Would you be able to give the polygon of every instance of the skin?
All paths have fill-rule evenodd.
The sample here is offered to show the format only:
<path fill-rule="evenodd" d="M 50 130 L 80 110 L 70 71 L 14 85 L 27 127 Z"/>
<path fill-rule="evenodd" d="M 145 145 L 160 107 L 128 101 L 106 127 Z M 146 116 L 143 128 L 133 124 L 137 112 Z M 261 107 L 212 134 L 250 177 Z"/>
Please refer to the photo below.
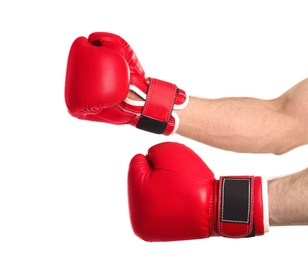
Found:
<path fill-rule="evenodd" d="M 182 110 L 176 111 L 180 119 L 180 122 L 177 134 L 203 143 L 218 148 L 237 152 L 250 153 L 271 153 L 279 155 L 286 153 L 297 147 L 308 144 L 308 78 L 297 84 L 280 96 L 272 100 L 267 100 L 245 97 L 210 99 L 191 97 L 188 106 Z"/>
<path fill-rule="evenodd" d="M 281 177 L 277 177 L 268 181 L 269 217 L 269 222 L 271 226 L 277 226 L 300 225 L 308 225 L 308 204 L 307 200 L 308 196 L 308 168 L 296 173 Z"/>

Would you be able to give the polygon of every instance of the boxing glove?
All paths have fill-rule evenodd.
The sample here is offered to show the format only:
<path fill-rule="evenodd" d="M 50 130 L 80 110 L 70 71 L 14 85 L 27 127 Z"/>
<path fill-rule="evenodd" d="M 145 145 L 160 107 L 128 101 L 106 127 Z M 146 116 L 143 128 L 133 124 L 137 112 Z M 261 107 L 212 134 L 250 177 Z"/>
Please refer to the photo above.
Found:
<path fill-rule="evenodd" d="M 267 182 L 258 176 L 225 176 L 215 179 L 214 174 L 200 157 L 193 151 L 183 144 L 172 142 L 165 142 L 154 146 L 149 149 L 147 155 L 137 154 L 130 161 L 128 173 L 128 198 L 130 221 L 135 235 L 144 240 L 152 242 L 159 241 L 167 241 L 188 240 L 206 238 L 213 236 L 219 236 L 231 238 L 242 238 L 263 235 L 269 228 L 267 197 Z"/>
<path fill-rule="evenodd" d="M 65 84 L 65 100 L 68 111 L 71 115 L 80 119 L 102 122 L 120 125 L 123 124 L 129 124 L 143 130 L 159 134 L 169 135 L 175 133 L 179 123 L 179 119 L 174 110 L 178 109 L 182 109 L 187 105 L 188 97 L 184 91 L 180 89 L 174 84 L 168 82 L 153 78 L 146 77 L 143 69 L 136 55 L 133 50 L 126 41 L 119 36 L 111 33 L 103 32 L 91 33 L 88 38 L 83 37 L 79 37 L 72 43 L 68 57 Z M 129 91 L 135 92 L 135 94 L 139 96 L 140 100 L 132 100 L 127 97 Z"/>

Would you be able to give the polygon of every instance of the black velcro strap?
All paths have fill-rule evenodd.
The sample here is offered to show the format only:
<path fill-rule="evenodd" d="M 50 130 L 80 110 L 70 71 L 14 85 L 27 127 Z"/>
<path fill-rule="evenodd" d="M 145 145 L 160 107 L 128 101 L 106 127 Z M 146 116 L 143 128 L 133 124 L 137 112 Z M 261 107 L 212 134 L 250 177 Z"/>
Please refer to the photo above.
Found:
<path fill-rule="evenodd" d="M 162 122 L 151 118 L 143 115 L 142 114 L 136 126 L 139 129 L 143 130 L 157 134 L 163 134 L 166 128 L 167 124 L 167 122 Z"/>

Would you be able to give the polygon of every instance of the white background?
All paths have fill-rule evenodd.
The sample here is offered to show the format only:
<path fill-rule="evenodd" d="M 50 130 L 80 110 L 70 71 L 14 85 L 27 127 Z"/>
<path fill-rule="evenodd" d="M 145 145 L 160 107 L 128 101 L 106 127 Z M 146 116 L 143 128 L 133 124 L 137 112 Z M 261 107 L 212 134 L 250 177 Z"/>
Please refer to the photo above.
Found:
<path fill-rule="evenodd" d="M 0 8 L 0 88 L 1 124 L 0 147 L 1 151 L 0 176 L 0 259 L 58 259 L 155 259 L 206 259 L 210 257 L 221 259 L 258 259 L 266 257 L 287 258 L 298 256 L 305 259 L 308 227 L 272 227 L 269 233 L 261 237 L 237 240 L 218 237 L 191 241 L 160 243 L 147 243 L 136 237 L 131 230 L 128 213 L 126 180 L 128 163 L 135 153 L 145 153 L 150 146 L 165 141 L 176 141 L 186 144 L 198 153 L 215 173 L 217 177 L 229 174 L 252 174 L 266 177 L 292 173 L 307 168 L 308 146 L 301 147 L 281 156 L 266 154 L 240 154 L 219 150 L 175 135 L 170 137 L 155 135 L 127 126 L 116 126 L 79 120 L 70 116 L 67 112 L 64 100 L 64 86 L 67 57 L 71 43 L 77 36 L 86 36 L 95 31 L 105 31 L 120 35 L 133 47 L 145 70 L 147 75 L 175 83 L 192 95 L 207 97 L 246 96 L 268 99 L 278 96 L 308 75 L 308 11 L 306 1 L 195 1 L 161 1 L 94 0 L 80 1 L 15 1 L 1 1 Z"/>

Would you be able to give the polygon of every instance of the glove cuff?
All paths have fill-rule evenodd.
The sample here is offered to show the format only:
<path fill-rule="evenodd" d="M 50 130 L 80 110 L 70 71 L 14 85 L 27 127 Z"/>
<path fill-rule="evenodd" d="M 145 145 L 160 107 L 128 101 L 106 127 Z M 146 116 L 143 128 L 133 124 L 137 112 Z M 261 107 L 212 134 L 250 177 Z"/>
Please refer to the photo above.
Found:
<path fill-rule="evenodd" d="M 220 177 L 218 188 L 217 211 L 217 233 L 222 236 L 233 238 L 241 238 L 262 235 L 268 231 L 268 216 L 267 203 L 263 204 L 267 199 L 267 185 L 263 185 L 261 177 L 247 176 L 230 176 L 226 177 Z"/>
<path fill-rule="evenodd" d="M 179 124 L 179 118 L 174 110 L 182 109 L 186 107 L 188 102 L 188 97 L 184 91 L 180 89 L 174 84 L 153 78 L 148 78 L 147 83 L 148 87 L 145 91 L 144 85 L 139 82 L 138 86 L 131 85 L 129 88 L 145 100 L 136 102 L 126 99 L 125 102 L 133 106 L 138 104 L 143 106 L 141 113 L 136 124 L 136 128 L 158 134 L 170 135 L 176 132 Z"/>

